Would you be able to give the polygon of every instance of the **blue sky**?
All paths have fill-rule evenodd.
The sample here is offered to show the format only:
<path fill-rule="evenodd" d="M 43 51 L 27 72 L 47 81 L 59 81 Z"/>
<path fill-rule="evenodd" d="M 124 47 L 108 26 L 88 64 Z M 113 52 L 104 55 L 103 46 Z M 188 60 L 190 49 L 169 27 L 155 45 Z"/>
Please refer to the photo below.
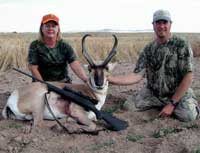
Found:
<path fill-rule="evenodd" d="M 200 32 L 200 21 L 197 16 L 200 15 L 200 0 L 0 0 L 0 15 L 1 21 L 0 32 L 11 32 L 15 31 L 20 32 L 37 32 L 39 28 L 40 23 L 42 16 L 49 13 L 53 13 L 57 15 L 60 19 L 61 31 L 65 32 L 78 31 L 84 31 L 104 29 L 135 30 L 152 29 L 152 18 L 153 12 L 159 9 L 166 9 L 170 11 L 173 20 L 172 29 L 173 32 Z"/>

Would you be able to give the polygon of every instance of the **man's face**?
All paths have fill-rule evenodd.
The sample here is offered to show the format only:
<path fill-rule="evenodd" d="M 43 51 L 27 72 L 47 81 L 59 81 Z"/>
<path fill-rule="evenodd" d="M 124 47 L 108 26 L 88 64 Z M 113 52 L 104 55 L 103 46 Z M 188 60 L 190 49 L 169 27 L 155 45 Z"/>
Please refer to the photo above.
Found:
<path fill-rule="evenodd" d="M 153 27 L 156 34 L 158 38 L 168 38 L 170 34 L 171 24 L 171 22 L 164 20 L 159 20 L 155 22 L 153 22 Z"/>

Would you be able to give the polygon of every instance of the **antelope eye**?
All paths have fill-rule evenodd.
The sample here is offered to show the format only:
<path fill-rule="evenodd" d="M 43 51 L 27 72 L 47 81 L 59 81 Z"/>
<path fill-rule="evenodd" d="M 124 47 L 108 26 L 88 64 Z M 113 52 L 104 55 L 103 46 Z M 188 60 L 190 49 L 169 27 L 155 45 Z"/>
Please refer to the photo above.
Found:
<path fill-rule="evenodd" d="M 88 70 L 90 73 L 92 69 L 90 65 L 88 65 Z"/>
<path fill-rule="evenodd" d="M 109 67 L 107 65 L 105 68 L 106 71 L 109 71 Z"/>

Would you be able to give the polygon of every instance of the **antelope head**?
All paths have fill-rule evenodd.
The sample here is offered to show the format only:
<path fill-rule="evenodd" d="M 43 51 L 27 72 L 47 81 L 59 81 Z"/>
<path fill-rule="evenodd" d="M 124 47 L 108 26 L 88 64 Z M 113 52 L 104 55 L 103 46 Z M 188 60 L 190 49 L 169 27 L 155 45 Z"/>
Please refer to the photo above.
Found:
<path fill-rule="evenodd" d="M 93 88 L 98 89 L 102 89 L 106 86 L 108 86 L 108 81 L 106 79 L 106 74 L 110 69 L 110 65 L 108 64 L 113 57 L 116 53 L 116 50 L 118 42 L 117 37 L 114 35 L 113 34 L 114 40 L 114 44 L 111 51 L 110 52 L 103 62 L 97 63 L 93 61 L 93 60 L 88 53 L 86 46 L 85 39 L 86 41 L 86 37 L 91 36 L 90 34 L 87 34 L 83 36 L 82 41 L 82 52 L 89 65 L 88 68 L 88 69 L 90 73 L 89 81 L 89 85 Z"/>

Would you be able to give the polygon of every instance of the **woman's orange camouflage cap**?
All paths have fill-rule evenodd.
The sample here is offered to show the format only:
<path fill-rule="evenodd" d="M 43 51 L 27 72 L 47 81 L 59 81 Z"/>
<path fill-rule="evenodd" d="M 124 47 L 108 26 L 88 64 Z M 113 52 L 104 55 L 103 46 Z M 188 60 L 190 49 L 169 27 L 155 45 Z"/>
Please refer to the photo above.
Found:
<path fill-rule="evenodd" d="M 53 21 L 57 23 L 58 25 L 59 23 L 59 18 L 53 14 L 46 14 L 48 15 L 44 15 L 42 19 L 41 23 L 44 24 L 50 21 Z"/>

